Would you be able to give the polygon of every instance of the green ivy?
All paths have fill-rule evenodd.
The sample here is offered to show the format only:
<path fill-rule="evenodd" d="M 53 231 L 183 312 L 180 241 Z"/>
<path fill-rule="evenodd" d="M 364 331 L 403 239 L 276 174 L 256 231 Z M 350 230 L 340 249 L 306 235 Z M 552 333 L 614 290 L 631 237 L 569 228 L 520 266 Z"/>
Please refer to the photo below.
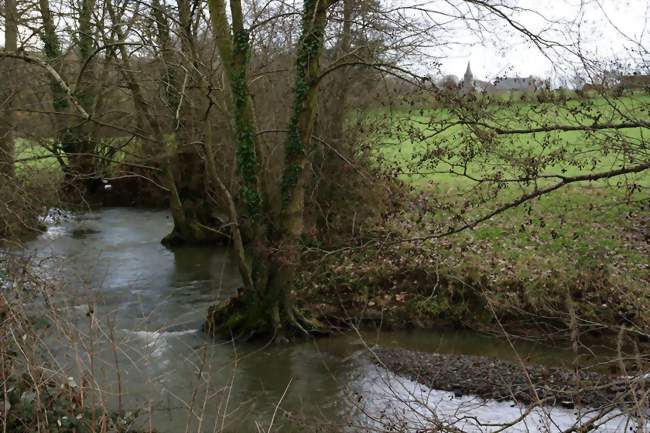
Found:
<path fill-rule="evenodd" d="M 258 180 L 257 168 L 258 164 L 255 146 L 255 135 L 249 117 L 249 109 L 250 97 L 247 82 L 246 71 L 249 55 L 249 34 L 245 30 L 234 33 L 233 60 L 234 64 L 231 69 L 230 78 L 232 85 L 236 132 L 238 145 L 237 150 L 237 162 L 239 171 L 243 181 L 242 195 L 250 217 L 256 219 L 261 211 L 261 199 L 257 187 Z"/>
<path fill-rule="evenodd" d="M 304 0 L 303 30 L 299 42 L 296 64 L 296 72 L 294 96 L 287 140 L 285 147 L 285 165 L 282 182 L 282 196 L 283 206 L 287 205 L 290 200 L 303 169 L 301 164 L 305 153 L 305 144 L 300 134 L 299 125 L 301 117 L 312 91 L 314 91 L 315 84 L 310 77 L 310 62 L 314 59 L 318 61 L 325 34 L 325 20 L 313 21 L 318 5 L 318 0 Z"/>
<path fill-rule="evenodd" d="M 59 41 L 56 34 L 48 34 L 48 32 L 43 32 L 42 38 L 43 44 L 43 49 L 47 60 L 56 70 L 57 64 L 62 55 Z M 50 78 L 50 84 L 53 94 L 53 100 L 52 104 L 55 112 L 63 112 L 68 109 L 69 105 L 65 91 L 54 78 Z"/>

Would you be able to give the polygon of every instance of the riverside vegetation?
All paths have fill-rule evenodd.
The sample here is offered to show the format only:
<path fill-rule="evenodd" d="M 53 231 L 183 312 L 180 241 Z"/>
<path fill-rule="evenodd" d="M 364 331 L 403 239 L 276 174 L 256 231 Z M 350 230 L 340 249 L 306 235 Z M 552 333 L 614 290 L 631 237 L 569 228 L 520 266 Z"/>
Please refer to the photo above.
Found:
<path fill-rule="evenodd" d="M 160 240 L 173 251 L 198 245 L 229 248 L 240 285 L 231 297 L 215 299 L 200 322 L 204 333 L 217 339 L 282 343 L 366 327 L 381 329 L 468 329 L 502 336 L 555 341 L 572 347 L 578 384 L 597 376 L 579 374 L 581 347 L 610 346 L 609 374 L 630 378 L 622 387 L 624 412 L 635 418 L 639 431 L 646 428 L 648 345 L 650 330 L 650 162 L 648 150 L 650 86 L 643 82 L 649 66 L 647 41 L 623 37 L 628 60 L 592 56 L 579 49 L 581 41 L 552 42 L 545 33 L 574 34 L 581 20 L 548 20 L 549 29 L 536 30 L 519 23 L 531 11 L 512 2 L 458 1 L 392 8 L 380 1 L 306 0 L 301 4 L 178 0 L 171 3 L 104 0 L 17 2 L 7 0 L 2 15 L 5 46 L 0 52 L 0 236 L 3 242 L 0 305 L 2 317 L 3 423 L 17 431 L 129 431 L 134 415 L 85 395 L 93 380 L 73 386 L 41 357 L 49 349 L 25 305 L 52 307 L 46 281 L 32 272 L 34 263 L 21 253 L 24 240 L 41 234 L 58 216 L 106 206 L 151 206 L 170 210 L 171 226 Z M 439 68 L 448 35 L 463 25 L 473 37 L 509 44 L 508 31 L 539 48 L 573 86 L 488 94 L 436 83 L 421 67 Z M 50 310 L 47 327 L 68 336 L 69 327 Z M 376 351 L 376 362 L 387 367 L 394 365 L 390 352 Z M 100 328 L 89 309 L 90 329 Z M 542 399 L 530 397 L 524 402 L 542 406 Z M 442 22 L 431 17 L 432 10 L 447 18 Z M 119 354 L 111 333 L 107 343 Z M 394 371 L 414 371 L 401 363 Z M 449 425 L 437 425 L 430 430 L 452 429 Z M 93 234 L 82 229 L 71 237 Z M 590 82 L 589 92 L 576 83 Z"/>

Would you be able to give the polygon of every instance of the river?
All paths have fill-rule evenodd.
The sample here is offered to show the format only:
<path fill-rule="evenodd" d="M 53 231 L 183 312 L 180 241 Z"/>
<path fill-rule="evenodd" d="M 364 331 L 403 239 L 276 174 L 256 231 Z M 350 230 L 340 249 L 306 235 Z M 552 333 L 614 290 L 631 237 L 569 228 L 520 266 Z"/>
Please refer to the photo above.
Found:
<path fill-rule="evenodd" d="M 141 408 L 140 419 L 160 433 L 224 431 L 229 432 L 267 431 L 271 422 L 285 431 L 326 431 L 325 426 L 335 426 L 338 431 L 384 431 L 387 423 L 404 423 L 413 431 L 431 423 L 434 418 L 457 421 L 455 425 L 470 431 L 497 429 L 476 426 L 475 418 L 484 424 L 504 422 L 517 418 L 524 408 L 512 403 L 485 402 L 470 396 L 458 397 L 446 392 L 431 390 L 374 366 L 366 359 L 367 347 L 377 344 L 398 346 L 416 350 L 485 355 L 512 359 L 512 347 L 500 340 L 469 332 L 369 332 L 280 345 L 266 345 L 210 340 L 199 331 L 208 306 L 235 293 L 240 278 L 226 248 L 184 247 L 169 250 L 159 240 L 172 229 L 168 212 L 121 208 L 110 208 L 47 222 L 48 230 L 27 245 L 26 251 L 34 257 L 40 271 L 56 288 L 56 309 L 67 319 L 53 329 L 67 329 L 65 338 L 53 331 L 49 343 L 56 361 L 70 369 L 73 383 L 95 383 L 103 391 L 92 398 L 108 406 L 128 411 Z M 557 427 L 550 424 L 548 414 L 539 410 L 507 431 L 560 431 L 575 418 L 570 410 L 546 408 Z M 554 364 L 571 362 L 568 352 L 530 343 L 516 346 L 524 357 L 533 361 Z M 622 425 L 610 423 L 600 431 L 617 431 Z"/>

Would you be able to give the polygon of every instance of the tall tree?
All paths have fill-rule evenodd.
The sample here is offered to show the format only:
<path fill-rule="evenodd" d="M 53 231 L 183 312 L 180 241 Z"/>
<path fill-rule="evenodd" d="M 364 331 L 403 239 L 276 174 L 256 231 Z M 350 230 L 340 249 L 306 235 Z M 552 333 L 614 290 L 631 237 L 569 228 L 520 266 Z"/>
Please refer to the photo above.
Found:
<path fill-rule="evenodd" d="M 64 116 L 71 109 L 67 93 L 56 79 L 50 77 L 50 87 L 52 96 L 53 123 L 56 129 L 55 142 L 51 148 L 52 152 L 60 156 L 59 161 L 65 164 L 63 168 L 66 174 L 66 190 L 78 192 L 82 196 L 86 195 L 88 181 L 96 177 L 96 146 L 94 138 L 94 124 L 86 119 L 72 121 Z M 97 94 L 97 86 L 95 74 L 95 45 L 92 20 L 92 14 L 95 8 L 95 0 L 81 0 L 76 15 L 77 32 L 74 34 L 76 45 L 75 51 L 79 62 L 79 70 L 75 86 L 72 90 L 76 99 L 92 116 Z M 40 32 L 45 60 L 60 74 L 63 74 L 65 58 L 64 49 L 57 31 L 49 0 L 39 0 L 38 4 L 43 26 Z"/>
<path fill-rule="evenodd" d="M 49 0 L 39 0 L 38 4 L 42 22 L 42 28 L 39 35 L 43 44 L 43 51 L 46 62 L 57 72 L 61 74 L 63 55 L 61 45 L 50 6 Z M 57 80 L 50 76 L 49 80 L 52 102 L 52 110 L 54 111 L 53 122 L 56 132 L 56 143 L 52 150 L 57 153 L 59 149 L 66 149 L 65 140 L 67 137 L 67 122 L 62 121 L 58 114 L 67 112 L 70 104 L 65 91 Z"/>
<path fill-rule="evenodd" d="M 210 310 L 207 329 L 212 332 L 226 331 L 244 335 L 269 334 L 276 338 L 283 338 L 298 332 L 306 333 L 318 330 L 318 326 L 296 311 L 293 299 L 296 273 L 301 253 L 300 239 L 304 228 L 304 196 L 307 158 L 318 104 L 318 87 L 321 59 L 329 8 L 336 2 L 328 0 L 305 0 L 302 13 L 301 34 L 296 50 L 295 72 L 293 97 L 286 141 L 284 145 L 284 159 L 281 179 L 274 178 L 263 170 L 264 152 L 259 139 L 247 73 L 251 48 L 249 31 L 245 28 L 241 1 L 235 0 L 230 1 L 231 25 L 228 21 L 224 0 L 209 0 L 212 23 L 220 56 L 227 74 L 232 103 L 232 113 L 237 142 L 237 162 L 245 211 L 251 226 L 250 268 L 241 264 L 239 269 L 250 270 L 250 275 L 244 275 L 245 289 L 239 296 Z M 246 260 L 245 251 L 236 256 Z"/>
<path fill-rule="evenodd" d="M 158 0 L 153 0 L 152 5 L 152 13 L 156 26 L 156 37 L 159 47 L 164 71 L 161 83 L 168 112 L 173 119 L 174 150 L 171 160 L 181 208 L 184 215 L 184 219 L 175 219 L 173 231 L 163 241 L 168 244 L 213 242 L 225 240 L 227 236 L 218 229 L 224 224 L 215 211 L 214 203 L 206 199 L 207 171 L 208 158 L 213 159 L 214 155 L 210 157 L 201 152 L 203 146 L 211 149 L 214 144 L 206 132 L 211 127 L 208 115 L 210 86 L 200 71 L 201 67 L 193 24 L 193 10 L 188 0 L 177 0 L 178 18 L 177 34 L 179 35 L 181 53 L 179 53 L 172 39 L 173 30 L 167 8 Z"/>
<path fill-rule="evenodd" d="M 15 74 L 13 70 L 15 62 L 12 58 L 3 58 L 0 64 L 0 71 L 3 78 L 0 83 L 0 96 L 3 104 L 2 108 L 4 112 L 0 121 L 0 177 L 6 177 L 10 178 L 14 176 L 14 161 L 15 149 L 14 122 L 15 118 L 12 105 L 17 89 L 15 88 L 13 78 Z M 16 0 L 5 0 L 5 51 L 16 53 L 17 50 L 18 36 L 18 22 Z"/>
<path fill-rule="evenodd" d="M 103 3 L 92 0 L 79 0 L 72 3 L 66 21 L 70 26 L 69 39 L 61 35 L 62 29 L 57 27 L 57 18 L 50 0 L 38 0 L 36 7 L 40 15 L 42 25 L 38 32 L 44 59 L 70 88 L 66 90 L 50 73 L 49 84 L 51 99 L 51 123 L 54 130 L 49 136 L 50 140 L 41 143 L 58 161 L 65 174 L 63 188 L 69 200 L 78 201 L 94 191 L 102 168 L 119 147 L 104 146 L 99 135 L 107 100 L 112 95 L 108 92 L 116 46 L 114 39 L 112 30 L 105 31 L 101 23 L 102 18 L 95 19 L 95 12 L 102 13 Z M 87 118 L 80 118 L 69 97 L 74 99 L 89 114 Z M 103 38 L 103 46 L 97 42 Z"/>
<path fill-rule="evenodd" d="M 95 0 L 80 0 L 77 18 L 77 32 L 76 36 L 77 50 L 80 66 L 74 92 L 76 97 L 82 106 L 93 116 L 97 89 L 94 52 L 96 47 L 92 19 L 92 14 L 95 8 Z M 63 150 L 68 156 L 68 163 L 67 172 L 71 175 L 73 180 L 77 178 L 83 181 L 97 176 L 96 169 L 97 164 L 96 153 L 96 144 L 94 136 L 94 124 L 90 122 L 77 122 L 66 129 L 63 139 Z"/>
<path fill-rule="evenodd" d="M 145 152 L 148 157 L 153 158 L 155 163 L 161 167 L 160 171 L 163 184 L 169 190 L 169 205 L 175 225 L 181 227 L 188 227 L 188 222 L 184 213 L 170 162 L 169 155 L 162 127 L 146 100 L 144 92 L 133 70 L 126 44 L 127 37 L 122 27 L 121 19 L 111 0 L 106 0 L 107 11 L 114 25 L 113 29 L 117 37 L 118 51 L 120 58 L 120 69 L 127 86 L 130 91 L 137 117 L 144 120 L 151 137 L 145 140 L 146 147 Z"/>

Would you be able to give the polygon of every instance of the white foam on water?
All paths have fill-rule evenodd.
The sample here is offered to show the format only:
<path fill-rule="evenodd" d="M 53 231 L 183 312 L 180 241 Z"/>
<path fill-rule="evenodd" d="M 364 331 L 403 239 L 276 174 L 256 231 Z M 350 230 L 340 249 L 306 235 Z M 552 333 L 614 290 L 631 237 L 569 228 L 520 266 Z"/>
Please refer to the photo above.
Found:
<path fill-rule="evenodd" d="M 67 227 L 54 225 L 55 226 L 48 226 L 45 232 L 41 234 L 41 238 L 48 240 L 53 240 L 64 237 L 67 233 Z"/>
<path fill-rule="evenodd" d="M 475 396 L 456 396 L 451 392 L 431 389 L 425 386 L 377 367 L 371 366 L 351 386 L 362 397 L 357 406 L 357 418 L 364 427 L 381 431 L 398 428 L 398 431 L 429 431 L 432 427 L 443 426 L 456 428 L 466 433 L 481 433 L 501 430 L 510 433 L 560 433 L 575 425 L 580 420 L 576 411 L 567 408 L 544 406 L 527 412 L 527 407 L 513 402 L 499 402 L 492 400 L 484 400 Z M 600 433 L 624 433 L 632 427 L 636 428 L 637 420 L 615 409 L 596 423 L 597 428 L 589 431 Z M 583 425 L 597 415 L 596 410 L 585 408 L 582 412 L 581 421 Z M 650 427 L 650 421 L 647 421 L 646 432 Z"/>
<path fill-rule="evenodd" d="M 62 220 L 71 218 L 72 214 L 71 212 L 57 208 L 51 208 L 47 214 L 39 216 L 38 219 L 42 224 L 51 225 L 55 224 Z"/>
<path fill-rule="evenodd" d="M 190 335 L 198 333 L 198 329 L 194 329 L 175 331 L 156 331 L 134 330 L 122 329 L 126 334 L 131 335 L 143 340 L 145 343 L 145 348 L 150 351 L 148 354 L 155 358 L 161 358 L 169 347 L 168 338 L 178 337 L 186 335 Z"/>
<path fill-rule="evenodd" d="M 124 332 L 143 338 L 151 338 L 170 337 L 188 335 L 194 334 L 198 332 L 198 329 L 193 329 L 174 331 L 147 331 L 139 330 L 141 331 L 127 330 L 125 328 Z"/>

